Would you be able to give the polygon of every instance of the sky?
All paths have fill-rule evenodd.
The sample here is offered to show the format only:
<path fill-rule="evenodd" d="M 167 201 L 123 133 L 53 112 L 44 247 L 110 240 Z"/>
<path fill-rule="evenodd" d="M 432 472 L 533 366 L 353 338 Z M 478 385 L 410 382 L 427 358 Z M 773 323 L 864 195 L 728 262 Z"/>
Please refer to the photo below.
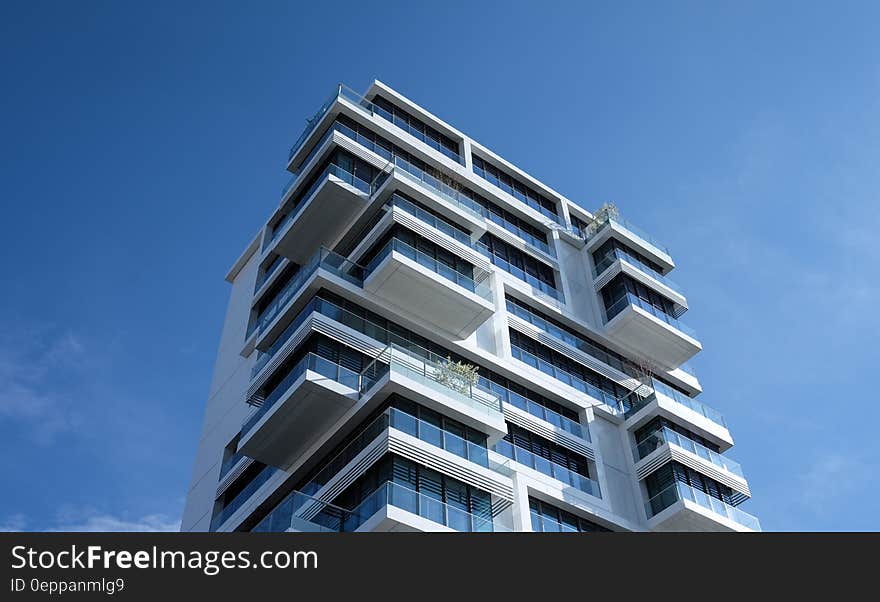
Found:
<path fill-rule="evenodd" d="M 574 201 L 592 210 L 607 201 L 670 248 L 678 266 L 670 276 L 686 290 L 691 309 L 683 319 L 697 330 L 705 350 L 693 361 L 705 391 L 698 399 L 724 413 L 737 444 L 728 454 L 742 464 L 754 495 L 742 508 L 760 517 L 764 530 L 877 530 L 880 509 L 878 403 L 870 376 L 878 370 L 880 267 L 880 4 L 845 2 L 439 2 L 435 3 L 295 2 L 3 2 L 0 6 L 0 421 L 0 530 L 176 530 L 183 510 L 229 290 L 223 276 L 280 200 L 287 151 L 311 115 L 339 81 L 362 91 L 377 77 Z"/>

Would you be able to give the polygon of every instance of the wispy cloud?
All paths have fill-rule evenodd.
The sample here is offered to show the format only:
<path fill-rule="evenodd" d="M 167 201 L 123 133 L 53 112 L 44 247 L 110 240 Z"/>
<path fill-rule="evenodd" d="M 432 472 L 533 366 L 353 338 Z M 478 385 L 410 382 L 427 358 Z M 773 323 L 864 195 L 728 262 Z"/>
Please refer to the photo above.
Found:
<path fill-rule="evenodd" d="M 5 328 L 0 337 L 0 420 L 9 420 L 19 422 L 27 428 L 34 441 L 43 444 L 50 444 L 59 433 L 75 428 L 80 424 L 81 418 L 72 397 L 78 386 L 87 376 L 83 373 L 88 369 L 85 347 L 78 337 L 70 332 L 53 332 L 50 327 L 36 327 L 28 331 Z"/>
<path fill-rule="evenodd" d="M 47 526 L 31 526 L 25 515 L 17 514 L 9 517 L 4 521 L 0 523 L 0 532 L 44 531 L 49 532 L 175 532 L 180 530 L 180 521 L 171 518 L 163 514 L 154 514 L 133 518 L 125 518 L 109 514 L 97 514 L 85 517 L 81 520 L 76 522 L 65 522 L 58 520 Z"/>
<path fill-rule="evenodd" d="M 815 459 L 798 478 L 798 483 L 801 490 L 800 502 L 807 510 L 820 517 L 835 511 L 838 500 L 849 498 L 873 480 L 877 467 L 857 453 L 830 452 Z"/>

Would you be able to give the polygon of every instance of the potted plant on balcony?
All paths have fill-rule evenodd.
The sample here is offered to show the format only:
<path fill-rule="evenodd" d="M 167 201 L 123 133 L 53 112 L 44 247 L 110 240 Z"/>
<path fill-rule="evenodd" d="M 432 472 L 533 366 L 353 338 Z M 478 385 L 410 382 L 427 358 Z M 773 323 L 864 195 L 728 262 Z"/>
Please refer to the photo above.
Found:
<path fill-rule="evenodd" d="M 453 361 L 451 357 L 447 356 L 446 360 L 441 364 L 436 376 L 437 382 L 454 390 L 465 395 L 470 395 L 472 387 L 478 382 L 478 367 L 461 361 Z"/>
<path fill-rule="evenodd" d="M 591 237 L 596 233 L 611 219 L 615 219 L 619 216 L 619 212 L 615 204 L 606 202 L 595 212 L 584 228 L 583 233 L 587 239 Z"/>

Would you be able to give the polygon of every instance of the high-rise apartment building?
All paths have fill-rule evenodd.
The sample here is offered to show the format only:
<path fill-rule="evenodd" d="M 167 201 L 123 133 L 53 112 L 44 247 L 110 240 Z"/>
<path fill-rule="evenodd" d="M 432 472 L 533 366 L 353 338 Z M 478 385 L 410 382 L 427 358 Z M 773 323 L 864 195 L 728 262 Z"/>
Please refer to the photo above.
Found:
<path fill-rule="evenodd" d="M 695 334 L 681 320 L 689 301 L 669 276 L 674 261 L 663 244 L 606 208 L 593 215 L 377 80 L 362 97 L 340 85 L 312 118 L 290 152 L 286 168 L 293 174 L 274 213 L 227 274 L 231 294 L 181 529 L 191 531 L 759 531 L 758 519 L 737 507 L 751 495 L 740 466 L 723 454 L 734 444 L 722 415 L 696 399 L 702 388 L 686 362 L 702 348 Z"/>

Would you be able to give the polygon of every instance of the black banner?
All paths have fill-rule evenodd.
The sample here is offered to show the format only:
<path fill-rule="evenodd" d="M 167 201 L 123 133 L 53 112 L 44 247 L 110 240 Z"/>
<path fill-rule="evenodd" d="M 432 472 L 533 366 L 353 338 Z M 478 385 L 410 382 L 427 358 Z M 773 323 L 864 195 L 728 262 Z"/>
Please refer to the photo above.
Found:
<path fill-rule="evenodd" d="M 495 534 L 254 534 L 0 533 L 3 555 L 0 600 L 37 599 L 98 599 L 155 600 L 160 596 L 198 595 L 200 600 L 250 600 L 257 595 L 276 595 L 284 599 L 319 596 L 335 600 L 344 595 L 366 600 L 409 599 L 438 596 L 471 600 L 480 595 L 492 597 L 525 595 L 594 597 L 601 594 L 632 599 L 714 599 L 725 592 L 740 597 L 765 594 L 770 587 L 783 587 L 787 599 L 796 594 L 815 595 L 824 590 L 838 598 L 866 594 L 874 563 L 871 544 L 880 541 L 875 534 Z"/>

